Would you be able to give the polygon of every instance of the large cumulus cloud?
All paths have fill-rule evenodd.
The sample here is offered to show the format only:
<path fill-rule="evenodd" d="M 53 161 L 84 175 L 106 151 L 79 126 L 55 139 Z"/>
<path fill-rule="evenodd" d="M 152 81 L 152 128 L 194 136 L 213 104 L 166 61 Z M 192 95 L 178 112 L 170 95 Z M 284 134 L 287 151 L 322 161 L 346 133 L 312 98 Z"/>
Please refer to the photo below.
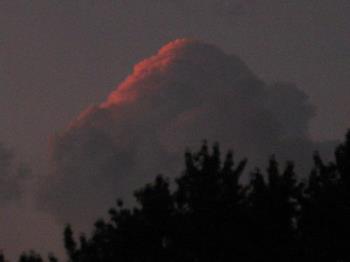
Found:
<path fill-rule="evenodd" d="M 213 142 L 217 141 L 227 148 L 233 148 L 239 157 L 248 157 L 252 166 L 264 164 L 269 155 L 275 153 L 280 160 L 294 159 L 301 168 L 305 168 L 305 160 L 310 161 L 313 150 L 322 150 L 319 144 L 310 140 L 308 136 L 308 125 L 314 114 L 314 109 L 303 92 L 293 85 L 286 83 L 267 84 L 260 79 L 236 56 L 226 54 L 215 46 L 188 39 L 179 39 L 164 46 L 153 56 L 137 64 L 132 72 L 101 104 L 88 108 L 72 121 L 67 129 L 51 138 L 51 159 L 52 173 L 45 185 L 42 206 L 50 209 L 67 222 L 81 221 L 81 216 L 90 221 L 111 205 L 117 196 L 125 197 L 138 186 L 142 185 L 160 172 L 170 175 L 177 175 L 182 165 L 182 155 L 186 147 L 197 148 L 203 139 Z"/>

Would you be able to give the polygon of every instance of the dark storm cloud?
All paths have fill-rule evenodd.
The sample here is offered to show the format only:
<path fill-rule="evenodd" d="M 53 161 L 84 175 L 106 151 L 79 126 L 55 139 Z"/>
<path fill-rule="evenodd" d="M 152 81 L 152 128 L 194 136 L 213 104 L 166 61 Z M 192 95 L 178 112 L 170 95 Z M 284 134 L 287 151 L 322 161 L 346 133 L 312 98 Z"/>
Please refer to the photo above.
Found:
<path fill-rule="evenodd" d="M 52 173 L 46 185 L 42 205 L 65 221 L 81 222 L 81 217 L 90 222 L 111 205 L 116 197 L 126 197 L 138 186 L 142 185 L 160 172 L 173 176 L 179 174 L 182 163 L 182 156 L 186 147 L 196 149 L 204 138 L 211 142 L 218 141 L 227 148 L 235 149 L 238 157 L 248 157 L 252 166 L 264 164 L 271 153 L 276 153 L 281 160 L 295 159 L 301 170 L 310 165 L 299 166 L 303 163 L 309 163 L 313 150 L 322 148 L 308 138 L 308 125 L 314 113 L 314 109 L 303 92 L 293 85 L 284 83 L 267 84 L 260 79 L 236 56 L 226 54 L 216 47 L 193 40 L 180 39 L 167 44 L 155 55 L 137 64 L 132 72 L 109 96 L 107 100 L 99 105 L 88 108 L 72 121 L 65 131 L 53 137 L 51 144 Z"/>

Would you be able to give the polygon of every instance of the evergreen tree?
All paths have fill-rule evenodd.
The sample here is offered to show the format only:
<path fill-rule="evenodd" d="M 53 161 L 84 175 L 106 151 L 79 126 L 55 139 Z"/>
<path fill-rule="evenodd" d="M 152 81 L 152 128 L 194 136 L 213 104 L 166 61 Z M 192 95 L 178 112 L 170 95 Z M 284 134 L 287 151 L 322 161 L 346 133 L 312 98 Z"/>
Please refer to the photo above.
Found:
<path fill-rule="evenodd" d="M 346 137 L 346 141 L 337 148 L 335 152 L 336 161 L 325 164 L 317 153 L 314 155 L 314 167 L 308 180 L 304 198 L 301 199 L 302 210 L 299 224 L 299 228 L 302 238 L 305 256 L 308 260 L 315 261 L 350 261 L 350 254 L 348 250 L 348 244 L 350 241 L 350 183 L 349 184 L 350 171 L 349 167 L 350 163 L 350 131 Z"/>

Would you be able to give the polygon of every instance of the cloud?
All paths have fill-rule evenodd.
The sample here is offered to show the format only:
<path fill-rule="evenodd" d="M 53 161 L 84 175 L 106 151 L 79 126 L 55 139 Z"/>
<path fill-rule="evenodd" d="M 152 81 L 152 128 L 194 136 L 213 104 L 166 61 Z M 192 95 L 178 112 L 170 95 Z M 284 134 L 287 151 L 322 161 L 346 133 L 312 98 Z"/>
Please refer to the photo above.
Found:
<path fill-rule="evenodd" d="M 181 170 L 184 150 L 188 147 L 196 149 L 204 138 L 212 142 L 217 141 L 224 146 L 224 150 L 232 147 L 237 153 L 237 157 L 248 157 L 252 166 L 257 165 L 265 165 L 267 158 L 275 152 L 279 160 L 294 159 L 302 171 L 309 167 L 313 149 L 323 150 L 324 146 L 311 140 L 308 136 L 308 126 L 314 114 L 315 110 L 304 93 L 292 84 L 284 83 L 267 84 L 260 79 L 236 56 L 227 54 L 216 47 L 196 40 L 178 39 L 164 46 L 153 56 L 142 61 L 135 66 L 132 73 L 113 90 L 106 100 L 100 104 L 88 108 L 72 121 L 66 129 L 52 138 L 51 145 L 51 162 L 52 172 L 44 186 L 40 206 L 49 210 L 64 222 L 81 223 L 81 217 L 89 223 L 111 206 L 116 197 L 128 198 L 135 188 L 144 184 L 160 172 L 176 177 Z"/>
<path fill-rule="evenodd" d="M 48 250 L 63 254 L 63 250 L 61 242 L 57 241 L 61 235 L 61 230 L 52 215 L 38 210 L 34 203 L 34 195 L 37 191 L 39 176 L 34 177 L 30 168 L 19 159 L 17 152 L 0 143 L 0 208 L 1 212 L 0 221 L 0 245 L 2 250 L 10 261 L 14 261 L 18 259 L 18 255 L 25 250 L 34 249 L 39 251 L 46 252 Z"/>
<path fill-rule="evenodd" d="M 4 145 L 0 143 L 0 205 L 9 204 L 13 204 L 13 201 L 18 201 L 21 199 L 24 189 L 24 183 L 30 172 L 26 165 L 22 164 L 19 164 L 12 151 Z"/>

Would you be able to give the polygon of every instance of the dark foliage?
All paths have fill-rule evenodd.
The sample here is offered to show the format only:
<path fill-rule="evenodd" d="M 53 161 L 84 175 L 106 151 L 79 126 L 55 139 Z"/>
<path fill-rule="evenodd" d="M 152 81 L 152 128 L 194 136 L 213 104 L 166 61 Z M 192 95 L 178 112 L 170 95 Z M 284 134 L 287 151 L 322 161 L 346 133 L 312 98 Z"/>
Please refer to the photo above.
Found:
<path fill-rule="evenodd" d="M 70 226 L 66 226 L 64 233 L 64 242 L 69 262 L 202 262 L 245 261 L 249 262 L 270 261 L 350 261 L 349 243 L 350 238 L 350 130 L 345 141 L 336 148 L 334 162 L 325 163 L 316 152 L 314 156 L 314 167 L 303 183 L 297 177 L 292 163 L 287 163 L 282 169 L 274 157 L 270 157 L 265 173 L 258 169 L 251 173 L 251 180 L 247 183 L 241 183 L 240 179 L 246 164 L 246 160 L 235 163 L 232 152 L 228 152 L 222 162 L 218 145 L 214 145 L 210 151 L 205 142 L 197 153 L 185 152 L 185 168 L 181 176 L 176 179 L 175 188 L 171 191 L 169 181 L 162 176 L 157 176 L 154 182 L 146 185 L 134 193 L 138 205 L 132 209 L 124 207 L 123 202 L 118 200 L 115 208 L 109 209 L 109 221 L 98 220 L 95 224 L 92 234 L 88 237 L 82 234 L 77 242 Z M 18 262 L 43 262 L 42 256 L 32 251 L 21 256 Z M 49 262 L 59 261 L 53 256 L 49 256 Z M 4 255 L 0 255 L 0 262 L 5 261 Z"/>
<path fill-rule="evenodd" d="M 0 262 L 5 262 L 5 260 L 6 262 L 5 257 L 1 251 L 0 256 Z"/>
<path fill-rule="evenodd" d="M 304 191 L 304 197 L 300 200 L 302 211 L 299 220 L 299 230 L 301 233 L 301 242 L 304 248 L 303 249 L 304 256 L 310 261 L 350 261 L 350 253 L 348 248 L 350 241 L 350 164 L 350 130 L 347 135 L 346 140 L 343 144 L 339 145 L 335 152 L 336 163 L 331 163 L 325 164 L 317 153 L 314 157 L 315 166 L 311 173 L 306 187 Z"/>
<path fill-rule="evenodd" d="M 264 173 L 258 169 L 253 172 L 249 183 L 245 184 L 240 183 L 240 177 L 243 173 L 246 160 L 235 163 L 232 152 L 227 153 L 222 164 L 219 148 L 216 144 L 210 151 L 205 143 L 197 153 L 186 152 L 185 157 L 185 171 L 176 181 L 176 187 L 172 192 L 169 188 L 169 181 L 160 175 L 152 182 L 134 193 L 139 206 L 132 209 L 125 208 L 119 199 L 115 208 L 111 209 L 109 221 L 97 221 L 91 237 L 81 236 L 78 244 L 74 239 L 72 229 L 68 226 L 65 231 L 65 242 L 67 253 L 71 262 L 98 262 L 119 261 L 148 262 L 167 261 L 171 262 L 254 261 L 350 261 L 350 253 L 347 248 L 350 241 L 350 131 L 345 142 L 335 150 L 336 162 L 325 164 L 316 152 L 314 159 L 314 169 L 303 184 L 296 176 L 292 163 L 288 163 L 282 169 L 272 156 Z"/>
<path fill-rule="evenodd" d="M 22 253 L 22 254 L 19 259 L 19 262 L 44 262 L 40 254 L 39 254 L 34 251 L 30 251 L 29 253 Z M 54 255 L 50 254 L 48 256 L 48 261 L 51 262 L 58 262 L 58 260 Z M 0 261 L 1 262 L 1 259 Z"/>
<path fill-rule="evenodd" d="M 43 262 L 43 260 L 40 255 L 33 251 L 31 251 L 27 254 L 28 253 L 23 253 L 20 257 L 19 262 Z"/>

